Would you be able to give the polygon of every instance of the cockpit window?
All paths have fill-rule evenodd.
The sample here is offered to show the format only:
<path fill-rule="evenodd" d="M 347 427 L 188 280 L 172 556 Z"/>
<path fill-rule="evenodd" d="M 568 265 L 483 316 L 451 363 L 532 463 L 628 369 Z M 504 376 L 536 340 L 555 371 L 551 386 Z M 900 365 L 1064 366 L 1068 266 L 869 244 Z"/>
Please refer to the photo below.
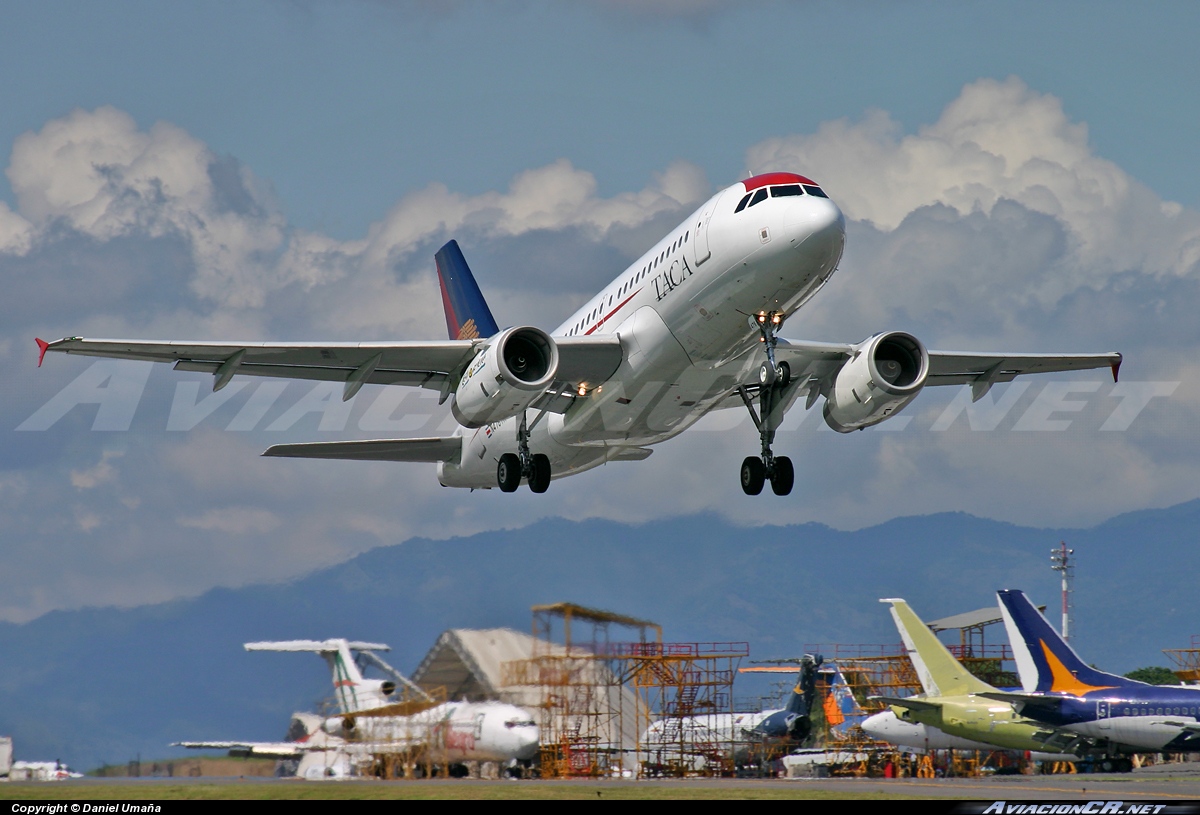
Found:
<path fill-rule="evenodd" d="M 515 727 L 536 726 L 536 721 L 525 719 L 510 719 L 505 722 L 505 727 L 510 729 Z"/>
<path fill-rule="evenodd" d="M 822 189 L 816 186 L 808 185 L 803 185 L 806 192 L 809 194 L 817 197 L 828 198 L 828 196 L 824 193 Z"/>
<path fill-rule="evenodd" d="M 749 205 L 751 207 L 761 202 L 767 198 L 768 192 L 766 188 L 760 188 L 755 194 Z"/>
<path fill-rule="evenodd" d="M 770 188 L 771 197 L 799 196 L 804 194 L 800 184 L 790 185 L 774 186 Z"/>
<path fill-rule="evenodd" d="M 735 209 L 735 213 L 741 212 L 745 208 L 749 201 L 752 196 L 752 193 L 747 193 L 740 201 Z"/>

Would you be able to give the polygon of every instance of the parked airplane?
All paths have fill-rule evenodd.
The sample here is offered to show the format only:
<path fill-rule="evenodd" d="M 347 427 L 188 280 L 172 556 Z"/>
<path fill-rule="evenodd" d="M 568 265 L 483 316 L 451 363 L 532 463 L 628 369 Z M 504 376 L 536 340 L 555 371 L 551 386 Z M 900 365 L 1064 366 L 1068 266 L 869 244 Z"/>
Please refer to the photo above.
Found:
<path fill-rule="evenodd" d="M 908 747 L 983 749 L 997 748 L 1048 753 L 1082 752 L 1090 746 L 1086 738 L 1019 716 L 1010 703 L 997 703 L 991 695 L 996 689 L 971 674 L 946 648 L 902 599 L 884 599 L 891 607 L 891 612 L 924 691 L 922 695 L 904 698 L 880 697 L 891 708 L 866 719 L 862 729 L 873 738 Z M 944 739 L 935 733 L 934 728 L 952 739 Z M 911 725 L 925 725 L 922 732 Z M 954 743 L 957 738 L 968 743 Z"/>
<path fill-rule="evenodd" d="M 196 749 L 227 749 L 245 754 L 301 758 L 300 776 L 340 776 L 382 754 L 405 753 L 445 767 L 470 762 L 494 762 L 509 765 L 532 760 L 538 752 L 538 727 L 529 711 L 501 702 L 436 702 L 373 652 L 389 649 L 388 645 L 333 639 L 246 643 L 246 651 L 314 652 L 322 656 L 330 666 L 339 713 L 328 718 L 295 713 L 287 742 L 184 742 L 179 745 Z M 394 678 L 387 680 L 366 679 L 357 660 L 373 664 Z M 412 692 L 402 703 L 392 699 L 400 682 L 406 684 Z"/>
<path fill-rule="evenodd" d="M 1120 754 L 1143 751 L 1164 752 L 1200 752 L 1200 686 L 1155 686 L 1096 669 L 1083 662 L 1021 591 L 1003 590 L 997 592 L 1024 691 L 1020 693 L 989 692 L 983 695 L 1013 704 L 1022 715 L 1054 727 L 1081 734 L 1105 746 L 1106 753 L 1100 764 L 1102 769 L 1130 770 L 1131 762 Z"/>
<path fill-rule="evenodd" d="M 651 724 L 642 737 L 643 750 L 649 754 L 641 760 L 652 762 L 678 759 L 681 751 L 703 756 L 730 748 L 744 754 L 749 746 L 785 740 L 800 743 L 811 733 L 810 714 L 815 696 L 818 673 L 823 661 L 821 656 L 806 655 L 795 662 L 798 666 L 797 680 L 783 708 L 749 713 L 721 713 L 659 719 Z M 793 668 L 777 670 L 797 671 Z M 751 672 L 757 669 L 740 669 Z"/>
<path fill-rule="evenodd" d="M 855 344 L 791 341 L 778 336 L 783 324 L 825 285 L 843 257 L 844 215 L 816 182 L 794 173 L 774 172 L 748 178 L 718 192 L 551 333 L 529 325 L 499 329 L 455 240 L 435 254 L 450 340 L 352 343 L 173 342 L 68 338 L 48 343 L 38 338 L 39 364 L 47 351 L 174 363 L 178 370 L 212 372 L 216 391 L 240 374 L 345 382 L 342 398 L 351 399 L 364 384 L 407 385 L 436 389 L 462 427 L 449 437 L 287 444 L 271 446 L 263 455 L 339 459 L 437 462 L 439 482 L 447 486 L 515 491 L 525 479 L 534 492 L 544 492 L 552 479 L 585 471 L 610 461 L 637 461 L 651 455 L 649 446 L 677 436 L 711 410 L 744 405 L 760 434 L 760 453 L 743 460 L 739 479 L 746 494 L 759 494 L 768 479 L 775 494 L 788 495 L 795 481 L 792 460 L 775 454 L 773 444 L 784 414 L 802 396 L 807 410 L 823 395 L 825 423 L 841 433 L 860 430 L 896 415 L 927 385 L 970 385 L 977 401 L 996 383 L 1012 381 L 1017 375 L 1110 367 L 1116 379 L 1121 354 L 1026 354 L 929 351 L 917 337 L 902 331 L 882 332 Z"/>

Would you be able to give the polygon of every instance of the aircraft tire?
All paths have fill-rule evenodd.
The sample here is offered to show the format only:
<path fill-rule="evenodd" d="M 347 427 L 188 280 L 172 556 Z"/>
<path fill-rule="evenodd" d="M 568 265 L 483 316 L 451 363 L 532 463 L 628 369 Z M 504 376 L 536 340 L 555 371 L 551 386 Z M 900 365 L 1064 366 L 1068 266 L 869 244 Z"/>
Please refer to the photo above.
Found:
<path fill-rule="evenodd" d="M 791 372 L 789 363 L 785 361 L 781 361 L 777 368 L 777 377 L 775 385 L 779 390 L 785 387 L 791 382 Z"/>
<path fill-rule="evenodd" d="M 744 459 L 741 468 L 740 476 L 742 489 L 748 495 L 757 495 L 761 493 L 765 482 L 765 467 L 761 459 L 757 457 L 751 456 Z"/>
<path fill-rule="evenodd" d="M 515 492 L 519 486 L 521 479 L 521 465 L 518 456 L 512 453 L 505 453 L 500 457 L 497 467 L 497 480 L 499 488 L 504 492 Z"/>
<path fill-rule="evenodd" d="M 777 495 L 784 496 L 791 493 L 794 483 L 794 468 L 790 458 L 784 456 L 774 458 L 774 471 L 771 478 L 772 491 Z"/>
<path fill-rule="evenodd" d="M 546 492 L 550 484 L 552 471 L 550 462 L 548 458 L 545 454 L 534 454 L 532 457 L 532 474 L 529 480 L 529 485 L 532 492 L 537 493 L 542 493 Z"/>
<path fill-rule="evenodd" d="M 778 375 L 777 369 L 772 367 L 769 362 L 764 362 L 760 365 L 759 374 L 759 384 L 764 387 L 769 387 L 774 385 Z"/>

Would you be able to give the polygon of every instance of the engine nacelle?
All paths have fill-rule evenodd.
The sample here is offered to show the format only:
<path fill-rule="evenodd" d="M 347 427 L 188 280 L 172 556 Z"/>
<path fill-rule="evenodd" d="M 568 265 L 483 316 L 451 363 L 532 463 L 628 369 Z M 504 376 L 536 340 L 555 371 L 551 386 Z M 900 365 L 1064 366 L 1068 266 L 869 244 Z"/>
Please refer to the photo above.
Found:
<path fill-rule="evenodd" d="M 914 399 L 925 384 L 929 367 L 928 352 L 920 341 L 912 335 L 901 332 L 890 332 L 869 338 L 856 346 L 853 354 L 838 373 L 823 409 L 825 421 L 833 429 L 844 433 L 874 425 L 894 415 Z"/>
<path fill-rule="evenodd" d="M 505 329 L 490 339 L 466 369 L 456 389 L 452 411 L 457 421 L 465 427 L 476 428 L 515 416 L 528 407 L 554 381 L 559 361 L 557 345 L 547 333 L 537 328 L 526 326 Z"/>

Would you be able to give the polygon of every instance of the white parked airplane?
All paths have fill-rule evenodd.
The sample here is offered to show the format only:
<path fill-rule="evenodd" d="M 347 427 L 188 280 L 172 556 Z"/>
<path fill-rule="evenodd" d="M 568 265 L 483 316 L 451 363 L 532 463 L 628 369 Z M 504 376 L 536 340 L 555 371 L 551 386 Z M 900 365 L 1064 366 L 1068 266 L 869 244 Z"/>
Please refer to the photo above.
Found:
<path fill-rule="evenodd" d="M 317 343 L 173 342 L 68 338 L 40 345 L 39 366 L 46 351 L 175 363 L 176 369 L 214 373 L 214 390 L 224 387 L 235 374 L 341 381 L 348 400 L 366 383 L 417 386 L 438 390 L 462 427 L 449 437 L 273 445 L 265 456 L 436 462 L 442 485 L 515 491 L 524 478 L 534 492 L 545 492 L 552 477 L 572 475 L 611 461 L 641 460 L 652 454 L 649 446 L 677 436 L 712 409 L 745 406 L 760 433 L 760 453 L 742 461 L 741 484 L 747 494 L 758 494 L 768 479 L 775 494 L 789 494 L 795 478 L 791 459 L 774 454 L 772 444 L 785 412 L 802 396 L 806 410 L 824 395 L 824 420 L 839 433 L 862 429 L 896 415 L 927 385 L 970 385 L 975 399 L 1017 375 L 1108 367 L 1117 375 L 1121 354 L 1026 354 L 929 351 L 919 339 L 902 331 L 882 332 L 855 344 L 790 341 L 778 337 L 785 320 L 807 303 L 836 271 L 844 246 L 844 215 L 815 182 L 794 173 L 775 172 L 748 178 L 718 192 L 553 332 L 528 325 L 499 329 L 455 241 L 448 242 L 436 256 L 450 340 L 421 342 Z"/>
<path fill-rule="evenodd" d="M 539 732 L 532 715 L 519 707 L 499 702 L 436 702 L 372 652 L 389 649 L 388 645 L 333 639 L 246 643 L 246 650 L 320 653 L 330 666 L 339 714 L 328 718 L 305 714 L 294 714 L 287 742 L 182 742 L 178 745 L 195 749 L 228 749 L 236 753 L 265 756 L 302 758 L 297 774 L 306 777 L 341 777 L 352 772 L 351 768 L 371 763 L 373 756 L 394 753 L 417 755 L 427 762 L 445 766 L 474 762 L 494 762 L 508 765 L 533 759 L 538 752 Z M 394 677 L 395 681 L 364 678 L 354 654 Z M 399 682 L 409 685 L 415 699 L 398 705 L 391 699 Z"/>

